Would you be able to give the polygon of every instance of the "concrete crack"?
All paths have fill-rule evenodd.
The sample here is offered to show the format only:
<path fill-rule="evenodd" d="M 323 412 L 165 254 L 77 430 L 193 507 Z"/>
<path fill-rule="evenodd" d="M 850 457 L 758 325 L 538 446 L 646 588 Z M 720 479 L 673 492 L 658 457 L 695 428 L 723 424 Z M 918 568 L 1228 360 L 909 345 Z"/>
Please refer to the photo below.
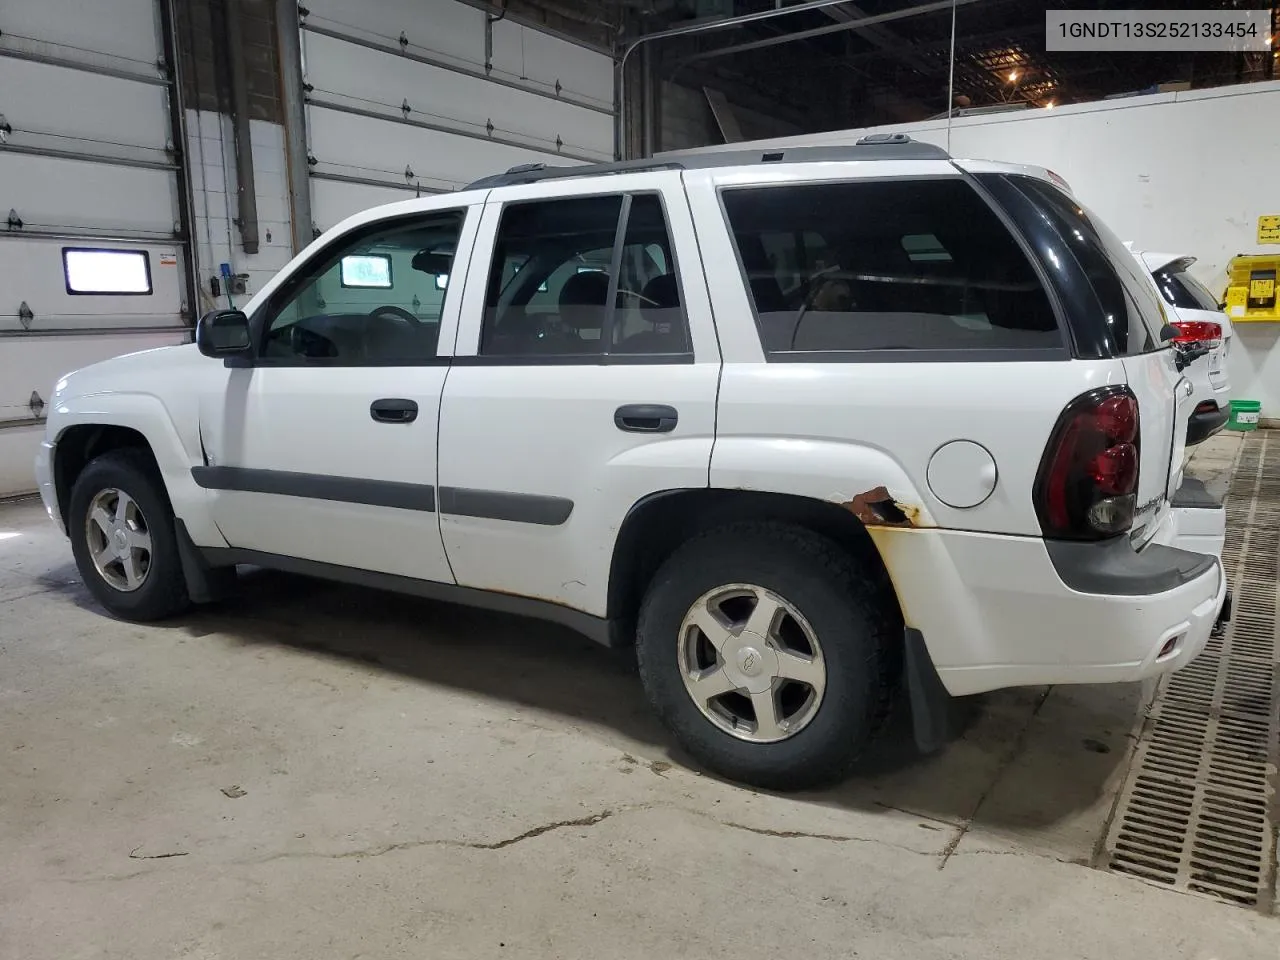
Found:
<path fill-rule="evenodd" d="M 798 830 L 786 830 L 755 826 L 716 817 L 704 811 L 675 804 L 643 803 L 604 810 L 580 817 L 543 823 L 510 837 L 492 841 L 464 840 L 446 838 L 409 840 L 335 852 L 312 850 L 284 850 L 253 859 L 224 861 L 213 866 L 256 866 L 280 860 L 297 859 L 371 859 L 395 852 L 430 847 L 491 851 L 502 850 L 549 833 L 565 829 L 593 827 L 620 814 L 648 810 L 668 810 L 699 818 L 725 828 L 782 840 L 814 840 L 826 843 L 874 844 L 919 856 L 936 857 L 938 853 L 901 844 L 876 836 L 860 836 Z M 73 883 L 112 882 L 156 874 L 158 869 L 147 869 L 125 874 L 77 878 L 57 878 L 60 882 Z M 139 854 L 137 848 L 129 854 L 134 859 L 164 859 L 187 856 L 177 852 L 147 856 Z M 976 855 L 1001 854 L 1005 851 L 971 851 Z"/>
<path fill-rule="evenodd" d="M 491 842 L 445 839 L 432 839 L 407 841 L 333 853 L 314 851 L 284 851 L 261 858 L 247 861 L 235 861 L 235 865 L 256 865 L 282 859 L 312 858 L 333 859 L 374 858 L 393 852 L 432 846 L 492 851 L 506 848 L 553 831 L 574 827 L 586 827 L 593 826 L 614 815 L 614 811 L 607 809 L 601 812 L 578 818 L 551 822 L 534 827 L 515 836 Z"/>
<path fill-rule="evenodd" d="M 938 865 L 939 872 L 944 868 L 971 827 L 987 798 L 999 783 L 1005 773 L 1025 748 L 1034 721 L 1054 688 L 1051 685 L 1043 693 L 1015 738 L 1010 750 L 996 769 L 991 780 L 978 798 L 971 813 L 962 821 L 955 836 L 951 839 L 942 852 Z"/>
<path fill-rule="evenodd" d="M 912 847 L 891 842 L 880 837 L 868 837 L 763 828 L 717 818 L 704 812 L 677 806 L 672 808 L 709 821 L 721 826 L 762 836 L 784 839 L 811 839 L 835 843 L 866 843 L 875 844 L 922 856 L 935 856 L 931 851 L 922 851 Z"/>
<path fill-rule="evenodd" d="M 63 587 L 46 587 L 0 599 L 0 604 L 6 604 L 13 603 L 17 601 L 39 596 L 50 593 L 63 591 Z"/>
<path fill-rule="evenodd" d="M 612 816 L 614 811 L 606 809 L 597 814 L 571 820 L 557 821 L 530 829 L 514 837 L 490 843 L 468 842 L 461 845 L 474 849 L 491 850 L 502 849 L 532 838 L 557 830 L 572 827 L 582 827 L 593 826 Z"/>
<path fill-rule="evenodd" d="M 140 854 L 137 852 L 143 848 L 140 845 L 129 852 L 129 858 L 137 860 L 156 860 L 189 856 L 188 852 L 182 851 L 167 852 L 156 854 Z"/>

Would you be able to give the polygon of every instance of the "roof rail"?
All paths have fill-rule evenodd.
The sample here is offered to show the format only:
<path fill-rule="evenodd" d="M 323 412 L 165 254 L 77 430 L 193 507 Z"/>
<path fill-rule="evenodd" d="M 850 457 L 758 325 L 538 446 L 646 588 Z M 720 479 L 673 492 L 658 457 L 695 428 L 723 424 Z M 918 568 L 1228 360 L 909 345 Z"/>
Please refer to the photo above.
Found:
<path fill-rule="evenodd" d="M 866 135 L 852 145 L 806 146 L 772 149 L 713 151 L 693 151 L 659 158 L 567 166 L 549 166 L 544 163 L 527 163 L 516 166 L 503 173 L 485 177 L 467 185 L 464 189 L 487 189 L 553 180 L 663 170 L 689 170 L 762 164 L 883 160 L 950 159 L 949 154 L 939 146 L 914 140 L 903 133 L 883 134 Z"/>
<path fill-rule="evenodd" d="M 464 189 L 486 189 L 504 186 L 531 184 L 541 181 L 658 170 L 677 170 L 686 168 L 681 162 L 644 159 L 631 161 L 565 166 L 549 166 L 544 163 L 531 163 L 514 166 L 503 173 L 482 178 L 467 185 Z"/>

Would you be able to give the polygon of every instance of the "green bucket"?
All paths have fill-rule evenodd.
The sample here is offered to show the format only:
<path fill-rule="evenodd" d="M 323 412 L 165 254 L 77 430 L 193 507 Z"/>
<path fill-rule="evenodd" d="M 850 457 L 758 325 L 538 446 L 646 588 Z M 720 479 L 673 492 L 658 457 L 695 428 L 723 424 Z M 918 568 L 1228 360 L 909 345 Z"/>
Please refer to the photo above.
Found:
<path fill-rule="evenodd" d="M 1228 429 L 1239 431 L 1252 431 L 1257 429 L 1261 405 L 1260 401 L 1252 400 L 1231 400 L 1230 405 L 1230 413 L 1227 425 Z"/>

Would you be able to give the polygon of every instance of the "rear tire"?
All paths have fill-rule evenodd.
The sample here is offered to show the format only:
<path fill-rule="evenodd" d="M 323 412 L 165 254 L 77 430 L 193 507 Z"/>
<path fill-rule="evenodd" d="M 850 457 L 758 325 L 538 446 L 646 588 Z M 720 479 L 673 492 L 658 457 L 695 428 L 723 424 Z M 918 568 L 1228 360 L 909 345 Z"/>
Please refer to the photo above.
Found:
<path fill-rule="evenodd" d="M 637 662 L 650 702 L 683 747 L 704 766 L 730 779 L 768 789 L 793 790 L 829 785 L 844 779 L 884 724 L 899 682 L 903 628 L 894 598 L 884 590 L 882 578 L 831 541 L 800 528 L 772 523 L 739 523 L 712 531 L 683 544 L 662 566 L 648 587 L 637 623 Z"/>
<path fill-rule="evenodd" d="M 178 552 L 172 508 L 153 462 L 144 451 L 128 448 L 110 451 L 90 461 L 73 485 L 66 521 L 76 563 L 87 588 L 109 612 L 123 619 L 142 622 L 163 619 L 188 609 L 190 602 Z"/>

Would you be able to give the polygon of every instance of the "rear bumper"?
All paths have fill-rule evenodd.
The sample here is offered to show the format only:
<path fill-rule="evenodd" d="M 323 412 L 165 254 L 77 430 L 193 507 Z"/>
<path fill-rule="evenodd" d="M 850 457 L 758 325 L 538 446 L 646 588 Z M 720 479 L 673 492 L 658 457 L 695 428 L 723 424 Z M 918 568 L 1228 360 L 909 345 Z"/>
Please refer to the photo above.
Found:
<path fill-rule="evenodd" d="M 1187 548 L 1216 543 L 1219 552 L 1223 519 L 1224 510 L 1189 508 L 1171 512 L 1154 539 L 1139 552 L 1126 539 L 1097 544 L 1050 545 L 1036 538 L 925 529 L 873 532 L 894 581 L 908 626 L 920 632 L 943 685 L 951 695 L 967 695 L 1009 686 L 1136 681 L 1182 667 L 1202 651 L 1226 601 L 1227 582 L 1217 554 Z M 1177 530 L 1180 519 L 1194 530 L 1184 539 Z"/>

